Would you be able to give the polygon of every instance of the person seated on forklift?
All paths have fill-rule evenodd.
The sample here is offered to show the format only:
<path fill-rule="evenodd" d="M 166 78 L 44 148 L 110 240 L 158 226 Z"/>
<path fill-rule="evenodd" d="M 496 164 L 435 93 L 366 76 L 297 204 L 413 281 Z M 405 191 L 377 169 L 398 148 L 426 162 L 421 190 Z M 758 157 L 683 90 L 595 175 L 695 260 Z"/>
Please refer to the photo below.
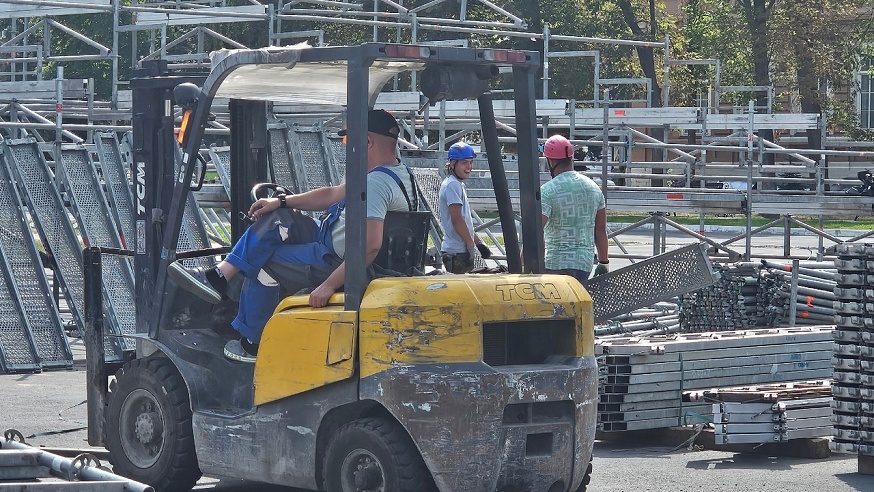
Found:
<path fill-rule="evenodd" d="M 282 291 L 293 293 L 310 288 L 309 303 L 313 308 L 327 306 L 330 296 L 342 288 L 345 277 L 345 183 L 335 186 L 329 186 L 294 195 L 282 195 L 259 199 L 249 208 L 249 215 L 255 222 L 246 230 L 225 259 L 210 269 L 187 268 L 177 261 L 168 266 L 168 275 L 182 287 L 208 302 L 215 304 L 227 298 L 229 281 L 240 272 L 245 278 L 240 296 L 238 314 L 231 324 L 242 336 L 225 344 L 224 355 L 229 359 L 242 362 L 254 362 L 263 329 L 281 299 Z M 366 259 L 368 266 L 377 255 L 382 245 L 384 219 L 388 211 L 409 211 L 413 209 L 410 200 L 417 196 L 411 171 L 397 159 L 396 147 L 400 129 L 394 117 L 384 110 L 370 110 L 368 114 L 367 153 L 367 190 Z M 318 222 L 299 211 L 329 210 Z M 338 133 L 345 137 L 345 129 Z"/>
<path fill-rule="evenodd" d="M 482 257 L 486 259 L 491 257 L 491 252 L 474 231 L 469 203 L 464 182 L 471 174 L 476 153 L 470 145 L 462 140 L 453 144 L 448 151 L 448 161 L 445 168 L 447 176 L 442 182 L 438 195 L 438 202 L 441 224 L 444 234 L 440 249 L 443 263 L 446 270 L 452 273 L 461 274 L 469 271 L 474 267 L 475 248 L 479 250 Z"/>

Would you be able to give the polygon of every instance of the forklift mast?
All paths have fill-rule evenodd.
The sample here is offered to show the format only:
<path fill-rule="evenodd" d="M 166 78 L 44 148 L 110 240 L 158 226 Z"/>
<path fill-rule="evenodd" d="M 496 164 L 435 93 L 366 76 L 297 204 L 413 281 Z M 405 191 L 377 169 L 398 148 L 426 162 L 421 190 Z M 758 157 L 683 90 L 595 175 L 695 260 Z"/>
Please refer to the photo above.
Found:
<path fill-rule="evenodd" d="M 174 188 L 176 153 L 174 137 L 173 89 L 184 82 L 201 85 L 205 77 L 172 75 L 167 68 L 167 61 L 144 62 L 143 68 L 134 71 L 131 80 L 132 98 L 133 176 L 134 216 L 135 231 L 134 262 L 137 333 L 147 333 L 153 324 L 149 309 L 156 295 L 156 276 L 161 258 L 160 253 L 167 211 L 175 193 L 181 192 Z"/>

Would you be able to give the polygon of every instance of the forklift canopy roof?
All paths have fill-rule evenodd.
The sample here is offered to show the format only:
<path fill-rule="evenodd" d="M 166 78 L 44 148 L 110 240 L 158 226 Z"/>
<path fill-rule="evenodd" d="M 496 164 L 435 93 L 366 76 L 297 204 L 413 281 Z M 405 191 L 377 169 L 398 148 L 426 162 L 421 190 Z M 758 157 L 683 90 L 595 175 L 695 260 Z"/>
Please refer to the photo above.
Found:
<path fill-rule="evenodd" d="M 292 104 L 345 106 L 347 102 L 347 65 L 346 61 L 300 62 L 300 52 L 310 48 L 304 44 L 291 48 L 265 48 L 257 50 L 223 50 L 212 53 L 213 74 L 225 77 L 214 96 L 220 98 L 255 100 Z M 381 60 L 373 63 L 369 69 L 369 101 L 372 106 L 377 95 L 391 78 L 400 73 L 424 68 L 424 63 L 411 61 L 389 61 Z"/>

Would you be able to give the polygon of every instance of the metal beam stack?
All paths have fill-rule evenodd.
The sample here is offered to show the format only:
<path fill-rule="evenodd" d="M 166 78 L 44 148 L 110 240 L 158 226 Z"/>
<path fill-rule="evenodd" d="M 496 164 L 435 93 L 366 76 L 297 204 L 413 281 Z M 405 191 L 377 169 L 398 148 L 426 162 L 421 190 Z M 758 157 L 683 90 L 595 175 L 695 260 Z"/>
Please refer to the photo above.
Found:
<path fill-rule="evenodd" d="M 710 414 L 711 404 L 699 401 L 691 401 L 683 396 L 695 390 L 709 390 L 713 388 L 791 381 L 807 381 L 831 377 L 832 327 L 815 327 L 790 328 L 642 337 L 609 338 L 596 341 L 596 354 L 602 354 L 599 359 L 599 429 L 605 431 L 620 431 L 668 427 L 697 421 L 696 414 Z"/>
<path fill-rule="evenodd" d="M 874 456 L 874 274 L 874 244 L 842 244 L 837 246 L 838 257 L 835 261 L 838 271 L 836 277 L 837 285 L 834 291 L 837 299 L 834 303 L 836 323 L 833 365 L 833 439 L 830 445 L 831 451 L 869 456 Z"/>
<path fill-rule="evenodd" d="M 831 436 L 831 382 L 826 380 L 805 382 L 745 387 L 726 388 L 705 392 L 705 399 L 716 401 L 712 404 L 715 444 L 759 444 L 773 442 L 785 442 L 793 439 Z"/>

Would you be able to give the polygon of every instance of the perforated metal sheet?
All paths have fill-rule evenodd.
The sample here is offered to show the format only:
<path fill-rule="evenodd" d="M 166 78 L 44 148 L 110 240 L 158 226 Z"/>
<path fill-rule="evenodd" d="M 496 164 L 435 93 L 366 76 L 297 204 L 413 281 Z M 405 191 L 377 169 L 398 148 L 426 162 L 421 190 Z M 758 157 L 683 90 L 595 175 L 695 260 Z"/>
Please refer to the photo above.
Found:
<path fill-rule="evenodd" d="M 89 154 L 84 147 L 62 149 L 63 168 L 64 172 L 62 178 L 65 186 L 68 191 L 73 212 L 78 221 L 83 240 L 90 246 L 121 249 L 122 245 L 117 226 L 112 219 L 106 197 L 102 190 L 96 171 Z M 133 271 L 130 258 L 107 255 L 103 257 L 102 275 L 105 318 L 110 333 L 134 334 L 136 329 Z M 131 350 L 135 349 L 134 340 L 121 338 L 124 350 Z"/>
<path fill-rule="evenodd" d="M 213 164 L 221 182 L 225 190 L 230 197 L 231 180 L 230 175 L 230 147 L 218 147 L 211 145 L 209 149 L 210 160 Z"/>
<path fill-rule="evenodd" d="M 8 267 L 4 263 L 2 275 L 0 275 L 0 314 L 0 371 L 9 372 L 40 369 L 40 364 L 36 347 L 31 336 L 31 331 L 20 307 L 10 281 L 11 277 Z M 0 254 L 5 255 L 0 247 Z"/>
<path fill-rule="evenodd" d="M 105 184 L 109 192 L 108 198 L 114 220 L 122 232 L 121 240 L 126 249 L 133 249 L 133 242 L 135 238 L 133 215 L 133 200 L 130 176 L 130 167 L 125 166 L 122 160 L 122 154 L 115 133 L 109 132 L 100 132 L 95 134 L 94 141 Z"/>
<path fill-rule="evenodd" d="M 714 283 L 718 278 L 707 255 L 707 244 L 701 243 L 687 246 L 650 258 L 621 269 L 594 278 L 585 286 L 593 300 L 594 319 L 596 323 L 604 322 L 615 316 L 657 303 L 691 291 L 706 287 Z"/>
<path fill-rule="evenodd" d="M 7 141 L 9 162 L 16 175 L 23 194 L 26 197 L 34 224 L 42 240 L 49 248 L 57 265 L 57 277 L 66 297 L 79 332 L 84 335 L 84 302 L 82 258 L 82 245 L 73 227 L 57 188 L 54 185 L 55 180 L 35 140 L 30 139 Z M 106 337 L 106 360 L 121 360 L 120 345 L 115 337 Z M 107 332 L 118 334 L 118 327 L 110 321 Z"/>
<path fill-rule="evenodd" d="M 289 132 L 289 140 L 294 167 L 295 177 L 297 182 L 305 185 L 307 191 L 332 185 L 335 181 L 329 168 L 321 138 L 321 131 L 294 127 L 293 131 Z"/>
<path fill-rule="evenodd" d="M 183 219 L 177 244 L 177 251 L 188 251 L 208 248 L 211 246 L 194 193 L 188 193 L 183 214 Z M 183 264 L 190 267 L 194 266 L 209 267 L 213 265 L 213 260 L 209 258 L 184 259 Z M 174 171 L 178 173 L 179 168 L 182 158 L 182 149 L 176 144 L 176 155 Z"/>
<path fill-rule="evenodd" d="M 25 215 L 18 192 L 12 184 L 10 168 L 5 158 L 0 160 L 0 232 L 0 268 L 3 274 L 0 278 L 0 339 L 6 370 L 34 369 L 40 367 L 68 367 L 72 365 L 72 354 L 41 262 L 31 229 L 25 221 Z"/>
<path fill-rule="evenodd" d="M 439 191 L 442 179 L 435 169 L 423 168 L 411 168 L 414 177 L 421 196 L 433 216 L 432 222 L 442 236 L 443 233 L 440 220 L 439 209 Z"/>
<path fill-rule="evenodd" d="M 346 147 L 341 136 L 332 136 L 332 137 L 328 137 L 329 147 L 332 151 L 333 159 L 333 166 L 340 183 L 345 182 L 346 170 Z"/>
<path fill-rule="evenodd" d="M 290 158 L 287 139 L 287 127 L 284 123 L 271 125 L 268 130 L 269 140 L 269 161 L 272 172 L 272 178 L 274 183 L 288 187 L 295 193 L 301 193 L 303 190 L 299 187 L 294 175 Z"/>

